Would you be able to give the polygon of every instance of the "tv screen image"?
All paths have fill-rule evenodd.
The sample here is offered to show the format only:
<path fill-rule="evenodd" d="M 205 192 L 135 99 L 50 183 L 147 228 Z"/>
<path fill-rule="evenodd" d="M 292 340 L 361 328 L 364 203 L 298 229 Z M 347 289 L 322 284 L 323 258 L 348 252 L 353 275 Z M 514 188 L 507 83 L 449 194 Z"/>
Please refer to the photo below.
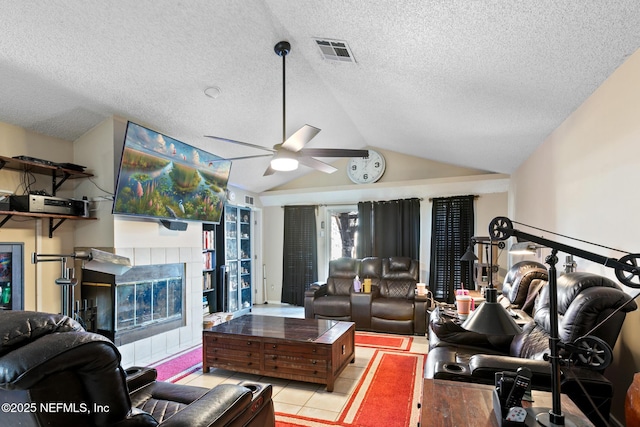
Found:
<path fill-rule="evenodd" d="M 112 213 L 119 214 L 164 219 L 188 220 L 218 223 L 222 215 L 226 191 L 231 165 L 230 161 L 134 123 L 128 121 Z"/>

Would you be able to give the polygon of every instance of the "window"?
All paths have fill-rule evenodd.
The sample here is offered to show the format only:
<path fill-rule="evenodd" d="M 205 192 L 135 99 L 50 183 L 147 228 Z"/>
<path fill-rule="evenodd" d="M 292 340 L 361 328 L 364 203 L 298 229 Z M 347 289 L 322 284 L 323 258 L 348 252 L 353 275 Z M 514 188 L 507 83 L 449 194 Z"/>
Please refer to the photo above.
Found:
<path fill-rule="evenodd" d="M 342 257 L 356 258 L 356 249 L 358 218 L 358 213 L 355 207 L 344 207 L 342 208 L 329 209 L 327 212 L 328 224 L 327 243 L 329 250 L 329 260 L 333 260 Z"/>

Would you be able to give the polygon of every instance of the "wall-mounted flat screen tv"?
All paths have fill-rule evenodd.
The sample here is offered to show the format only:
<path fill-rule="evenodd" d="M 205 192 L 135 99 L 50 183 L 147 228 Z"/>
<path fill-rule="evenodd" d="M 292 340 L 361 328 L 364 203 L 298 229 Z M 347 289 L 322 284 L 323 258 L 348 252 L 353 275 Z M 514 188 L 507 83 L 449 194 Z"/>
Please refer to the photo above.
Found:
<path fill-rule="evenodd" d="M 117 214 L 163 219 L 187 220 L 218 223 L 222 215 L 226 191 L 231 165 L 230 161 L 134 123 L 128 122 L 125 135 L 112 213 Z"/>

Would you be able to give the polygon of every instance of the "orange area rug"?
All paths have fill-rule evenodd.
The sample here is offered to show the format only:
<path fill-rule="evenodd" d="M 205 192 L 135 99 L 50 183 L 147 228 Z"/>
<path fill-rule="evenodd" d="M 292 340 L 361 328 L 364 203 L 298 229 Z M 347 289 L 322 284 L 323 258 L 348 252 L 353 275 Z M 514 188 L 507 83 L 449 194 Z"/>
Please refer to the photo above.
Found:
<path fill-rule="evenodd" d="M 402 352 L 395 352 L 384 350 L 376 350 L 368 366 L 340 415 L 336 421 L 327 421 L 294 415 L 281 413 L 276 413 L 276 427 L 299 427 L 303 426 L 314 427 L 336 426 L 353 427 L 402 427 L 419 424 L 420 411 L 416 406 L 420 399 L 425 355 Z"/>
<path fill-rule="evenodd" d="M 407 351 L 410 349 L 414 338 L 410 336 L 391 335 L 376 333 L 356 332 L 355 341 L 356 346 L 384 349 Z"/>

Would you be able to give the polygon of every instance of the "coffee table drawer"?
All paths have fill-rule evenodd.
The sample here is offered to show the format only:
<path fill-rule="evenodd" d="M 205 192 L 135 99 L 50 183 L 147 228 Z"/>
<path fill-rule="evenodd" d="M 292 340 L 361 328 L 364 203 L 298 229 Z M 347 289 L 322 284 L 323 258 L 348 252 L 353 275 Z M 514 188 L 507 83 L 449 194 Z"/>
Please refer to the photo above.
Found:
<path fill-rule="evenodd" d="M 285 354 L 307 355 L 311 357 L 315 355 L 324 357 L 331 353 L 329 346 L 310 343 L 297 344 L 281 343 L 283 342 L 264 340 L 264 353 L 287 355 Z"/>
<path fill-rule="evenodd" d="M 256 352 L 260 352 L 261 341 L 258 339 L 234 337 L 211 335 L 204 337 L 209 347 L 220 348 L 244 350 L 252 350 Z"/>
<path fill-rule="evenodd" d="M 267 372 L 292 373 L 298 373 L 304 376 L 318 376 L 322 377 L 326 375 L 328 371 L 328 364 L 327 360 L 302 357 L 291 355 L 265 354 L 264 363 L 266 373 Z"/>

